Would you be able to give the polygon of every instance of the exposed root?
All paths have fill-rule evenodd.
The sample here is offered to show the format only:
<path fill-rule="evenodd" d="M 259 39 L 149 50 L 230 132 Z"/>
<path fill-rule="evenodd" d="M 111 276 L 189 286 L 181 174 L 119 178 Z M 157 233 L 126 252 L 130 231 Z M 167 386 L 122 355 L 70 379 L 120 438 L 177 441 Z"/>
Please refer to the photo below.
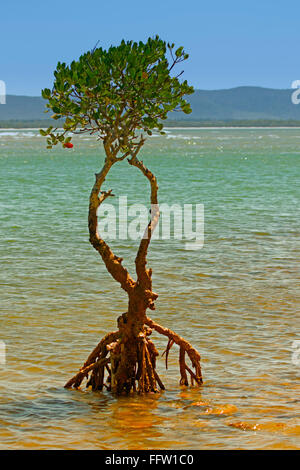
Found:
<path fill-rule="evenodd" d="M 81 384 L 84 378 L 88 378 L 88 374 L 92 371 L 92 376 L 90 380 L 91 381 L 94 376 L 93 389 L 97 390 L 100 383 L 100 377 L 104 368 L 104 366 L 111 360 L 107 358 L 104 358 L 99 360 L 95 363 L 93 363 L 86 367 L 81 369 L 76 375 L 65 384 L 65 388 L 70 388 L 73 386 L 74 388 L 78 388 Z M 97 376 L 97 381 L 96 379 Z"/>
<path fill-rule="evenodd" d="M 195 381 L 200 386 L 203 382 L 200 363 L 201 358 L 199 353 L 190 343 L 180 336 L 171 330 L 163 327 L 148 317 L 147 317 L 145 322 L 149 327 L 166 336 L 171 340 L 173 340 L 183 350 L 180 354 L 180 363 L 181 379 L 180 384 L 181 382 L 185 383 L 187 379 L 186 375 L 183 371 L 183 365 L 190 374 Z M 186 365 L 183 352 L 187 353 L 192 363 L 192 366 L 196 369 L 194 374 Z"/>
<path fill-rule="evenodd" d="M 188 386 L 188 380 L 186 372 L 185 355 L 185 350 L 181 347 L 180 346 L 179 357 L 179 362 L 181 376 L 180 383 L 182 385 Z"/>
<path fill-rule="evenodd" d="M 166 354 L 166 369 L 169 351 L 175 342 L 179 347 L 179 365 L 181 377 L 180 385 L 189 385 L 187 371 L 190 375 L 191 385 L 195 384 L 202 385 L 202 379 L 200 361 L 200 354 L 186 340 L 167 328 L 163 327 L 147 317 L 144 332 L 136 338 L 135 344 L 131 344 L 129 348 L 120 330 L 108 334 L 103 338 L 92 352 L 78 373 L 66 383 L 65 388 L 78 388 L 84 379 L 87 379 L 87 387 L 91 386 L 93 390 L 103 390 L 104 385 L 110 391 L 119 394 L 124 391 L 128 393 L 132 390 L 140 393 L 157 392 L 158 388 L 166 390 L 156 370 L 156 359 L 159 354 L 153 342 L 149 337 L 153 329 L 169 338 L 167 347 L 163 354 Z M 190 359 L 195 372 L 188 367 L 185 361 L 186 352 Z M 107 373 L 107 382 L 103 382 Z M 127 361 L 127 354 L 132 357 Z"/>
<path fill-rule="evenodd" d="M 118 339 L 120 335 L 119 331 L 115 331 L 107 334 L 99 343 L 89 356 L 85 363 L 77 374 L 65 384 L 65 388 L 72 388 L 70 387 L 78 388 L 81 384 L 84 378 L 88 378 L 90 372 L 92 372 L 90 380 L 88 382 L 87 386 L 91 385 L 94 390 L 98 389 L 102 390 L 103 386 L 104 370 L 104 366 L 110 371 L 108 364 L 110 361 L 110 359 L 105 359 L 108 352 L 107 346 L 114 341 Z"/>
<path fill-rule="evenodd" d="M 109 333 L 107 335 L 103 337 L 96 347 L 89 356 L 86 362 L 84 363 L 83 368 L 87 367 L 89 365 L 97 360 L 98 358 L 102 357 L 102 358 L 106 356 L 107 354 L 107 345 L 110 344 L 118 339 L 120 335 L 120 331 L 117 331 Z"/>
<path fill-rule="evenodd" d="M 166 350 L 162 353 L 162 357 L 165 353 L 166 354 L 165 361 L 166 369 L 168 369 L 168 358 L 169 352 L 174 343 L 174 340 L 173 339 L 169 339 Z"/>

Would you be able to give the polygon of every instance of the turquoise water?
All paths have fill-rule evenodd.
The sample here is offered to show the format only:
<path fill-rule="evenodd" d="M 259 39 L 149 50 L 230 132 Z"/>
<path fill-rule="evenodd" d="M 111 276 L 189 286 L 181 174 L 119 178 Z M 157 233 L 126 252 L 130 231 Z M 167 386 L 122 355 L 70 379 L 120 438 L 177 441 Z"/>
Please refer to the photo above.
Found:
<path fill-rule="evenodd" d="M 185 240 L 153 240 L 148 261 L 153 269 L 153 288 L 159 295 L 152 318 L 189 339 L 202 355 L 204 385 L 200 388 L 179 387 L 178 352 L 175 347 L 170 351 L 168 371 L 164 367 L 164 358 L 160 358 L 158 369 L 167 389 L 164 393 L 144 397 L 116 398 L 104 393 L 64 390 L 63 385 L 82 364 L 103 335 L 116 328 L 116 317 L 127 309 L 126 296 L 107 273 L 99 257 L 88 242 L 87 215 L 89 192 L 103 160 L 102 146 L 91 137 L 75 137 L 73 150 L 58 149 L 46 150 L 44 139 L 34 130 L 0 130 L 0 253 L 1 319 L 0 340 L 6 343 L 6 365 L 0 365 L 0 448 L 72 449 L 81 448 L 116 449 L 300 449 L 300 362 L 292 343 L 299 340 L 300 275 L 299 271 L 300 249 L 299 206 L 300 194 L 300 129 L 169 129 L 167 135 L 149 138 L 142 152 L 144 162 L 159 178 L 159 202 L 205 204 L 205 246 L 199 251 L 185 251 Z M 144 178 L 125 161 L 113 167 L 105 185 L 117 195 L 128 196 L 128 203 L 147 202 Z M 111 241 L 114 251 L 124 258 L 124 264 L 134 274 L 134 258 L 138 241 Z M 161 354 L 166 346 L 165 338 L 152 334 Z"/>

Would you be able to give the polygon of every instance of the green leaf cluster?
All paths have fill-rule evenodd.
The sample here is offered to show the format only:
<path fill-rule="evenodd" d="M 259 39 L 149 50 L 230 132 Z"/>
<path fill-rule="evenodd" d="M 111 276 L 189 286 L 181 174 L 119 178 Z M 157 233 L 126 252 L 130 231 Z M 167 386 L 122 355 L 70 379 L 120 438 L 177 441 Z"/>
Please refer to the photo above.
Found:
<path fill-rule="evenodd" d="M 169 112 L 176 110 L 190 113 L 191 109 L 184 96 L 193 93 L 194 89 L 186 81 L 180 82 L 179 75 L 173 76 L 173 68 L 188 57 L 182 46 L 174 51 L 174 44 L 167 44 L 157 36 L 149 39 L 146 43 L 123 40 L 119 46 L 111 46 L 107 51 L 99 47 L 86 53 L 69 65 L 59 62 L 54 73 L 54 82 L 52 90 L 45 88 L 42 92 L 43 98 L 47 100 L 47 108 L 53 112 L 52 119 L 65 119 L 63 132 L 54 134 L 52 128 L 40 132 L 48 137 L 48 147 L 53 146 L 60 142 L 64 144 L 71 137 L 66 137 L 68 132 L 96 134 L 105 141 L 109 140 L 115 151 L 129 151 L 134 148 L 139 131 L 145 132 L 150 136 L 155 128 L 161 133 L 163 128 L 162 121 L 166 119 Z"/>

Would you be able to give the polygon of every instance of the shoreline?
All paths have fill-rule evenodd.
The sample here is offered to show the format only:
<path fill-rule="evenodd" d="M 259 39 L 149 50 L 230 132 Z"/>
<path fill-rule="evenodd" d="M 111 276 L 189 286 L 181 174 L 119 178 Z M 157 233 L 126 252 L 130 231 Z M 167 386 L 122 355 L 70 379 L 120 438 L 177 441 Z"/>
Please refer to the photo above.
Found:
<path fill-rule="evenodd" d="M 260 129 L 258 130 L 267 129 L 300 129 L 300 126 L 209 126 L 179 127 L 175 127 L 171 126 L 171 127 L 166 126 L 164 129 L 171 130 L 197 130 L 201 129 L 206 130 L 212 130 L 219 129 L 224 130 L 229 129 L 227 130 L 240 129 Z M 2 130 L 3 131 L 39 131 L 39 129 L 48 129 L 41 127 L 27 128 L 28 127 L 22 128 L 0 128 L 0 134 Z M 62 130 L 62 127 L 57 129 Z"/>

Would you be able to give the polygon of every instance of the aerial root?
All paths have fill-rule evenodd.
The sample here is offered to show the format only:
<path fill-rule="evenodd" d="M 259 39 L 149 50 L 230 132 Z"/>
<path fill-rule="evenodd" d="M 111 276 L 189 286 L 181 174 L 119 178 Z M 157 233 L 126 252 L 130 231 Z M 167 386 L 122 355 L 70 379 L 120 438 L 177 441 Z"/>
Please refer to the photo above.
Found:
<path fill-rule="evenodd" d="M 120 331 L 113 331 L 115 332 L 111 332 L 104 336 L 89 356 L 86 362 L 84 363 L 83 368 L 87 367 L 89 365 L 94 362 L 98 359 L 107 355 L 107 346 L 118 339 L 120 335 Z"/>
<path fill-rule="evenodd" d="M 168 358 L 169 352 L 174 343 L 174 340 L 170 338 L 167 345 L 166 350 L 162 353 L 162 357 L 165 353 L 166 354 L 165 361 L 166 369 L 168 369 Z"/>
<path fill-rule="evenodd" d="M 132 377 L 126 384 L 126 390 L 128 393 L 131 389 L 139 393 L 156 392 L 158 391 L 157 385 L 162 391 L 166 389 L 156 370 L 156 359 L 159 354 L 153 342 L 149 337 L 153 329 L 163 335 L 168 337 L 168 343 L 163 355 L 165 354 L 166 369 L 168 366 L 168 359 L 169 351 L 175 343 L 179 346 L 179 353 L 180 385 L 189 386 L 188 375 L 189 373 L 191 385 L 202 385 L 202 378 L 200 362 L 200 355 L 197 350 L 193 348 L 189 342 L 169 329 L 163 327 L 151 319 L 147 317 L 145 324 L 145 334 L 141 336 L 137 342 L 137 361 L 134 367 Z M 115 390 L 120 391 L 118 385 L 112 384 L 120 362 L 122 351 L 120 335 L 120 331 L 116 331 L 107 334 L 99 343 L 89 356 L 83 366 L 76 375 L 65 384 L 65 388 L 79 388 L 84 379 L 87 379 L 87 387 L 91 386 L 92 390 L 103 390 L 104 386 L 108 391 Z M 191 361 L 194 371 L 187 365 L 185 359 L 186 353 Z M 106 382 L 104 381 L 107 374 Z"/>
<path fill-rule="evenodd" d="M 180 347 L 179 354 L 179 362 L 181 378 L 180 381 L 180 385 L 184 385 L 187 386 L 188 384 L 188 380 L 186 372 L 185 355 L 185 351 L 183 347 Z"/>
<path fill-rule="evenodd" d="M 171 330 L 160 325 L 152 320 L 151 318 L 147 317 L 145 324 L 159 333 L 168 337 L 169 339 L 168 344 L 166 350 L 166 365 L 167 363 L 167 355 L 171 347 L 175 343 L 180 347 L 179 362 L 181 376 L 180 383 L 182 385 L 188 385 L 188 381 L 186 371 L 188 371 L 191 377 L 191 382 L 192 386 L 194 380 L 200 386 L 203 382 L 200 363 L 201 358 L 199 352 L 187 341 L 176 333 Z M 194 372 L 186 365 L 185 360 L 185 354 L 186 352 L 191 361 L 192 365 L 196 372 Z"/>
<path fill-rule="evenodd" d="M 101 376 L 104 372 L 104 367 L 110 362 L 110 358 L 102 358 L 93 363 L 86 367 L 84 367 L 71 379 L 65 384 L 65 388 L 72 388 L 70 387 L 78 388 L 81 384 L 84 378 L 88 378 L 89 373 L 92 371 L 90 382 L 92 380 L 95 387 L 100 385 L 101 380 Z M 97 389 L 99 388 L 94 388 Z"/>
<path fill-rule="evenodd" d="M 154 345 L 149 339 L 143 338 L 139 346 L 138 353 L 138 365 L 134 383 L 136 379 L 138 382 L 138 393 L 157 392 L 156 381 L 162 390 L 164 389 L 163 385 L 157 374 L 155 376 L 155 363 L 156 359 L 157 351 Z"/>
<path fill-rule="evenodd" d="M 109 333 L 105 336 L 101 340 L 91 353 L 86 361 L 78 373 L 67 382 L 64 387 L 69 388 L 73 387 L 75 388 L 79 388 L 84 378 L 88 378 L 90 372 L 92 372 L 90 380 L 88 382 L 87 386 L 91 385 L 93 389 L 102 389 L 105 384 L 103 383 L 104 377 L 104 367 L 108 371 L 110 376 L 110 370 L 108 364 L 110 361 L 110 359 L 105 359 L 108 352 L 107 346 L 118 339 L 120 335 L 119 331 Z"/>

